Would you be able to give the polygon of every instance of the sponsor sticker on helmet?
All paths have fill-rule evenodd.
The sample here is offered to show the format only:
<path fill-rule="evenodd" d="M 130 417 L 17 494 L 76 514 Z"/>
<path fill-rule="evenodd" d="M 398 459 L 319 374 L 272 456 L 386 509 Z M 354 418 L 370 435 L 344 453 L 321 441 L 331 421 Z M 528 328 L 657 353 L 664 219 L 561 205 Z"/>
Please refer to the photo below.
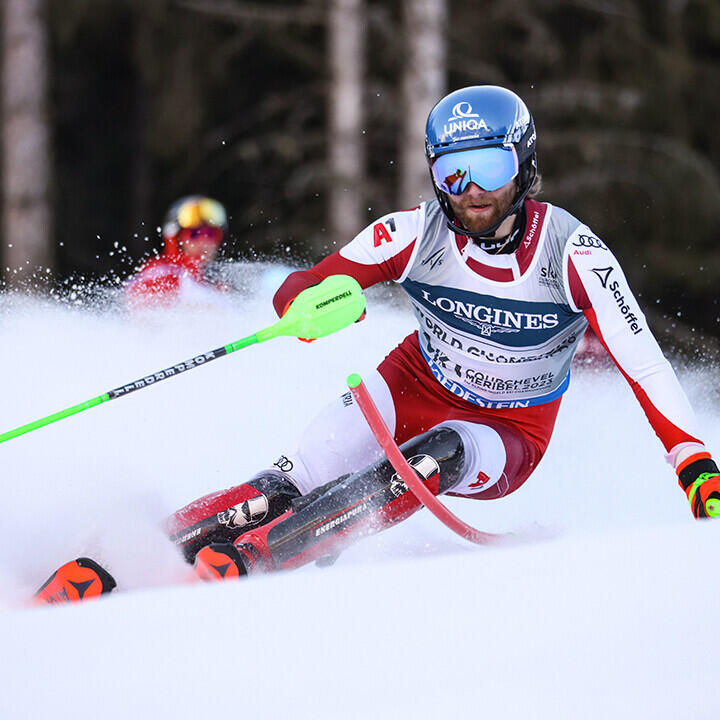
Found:
<path fill-rule="evenodd" d="M 448 118 L 443 127 L 443 136 L 454 136 L 458 134 L 471 133 L 477 134 L 481 130 L 489 133 L 490 128 L 484 119 L 474 112 L 470 103 L 466 101 L 461 101 L 453 107 L 451 116 Z"/>

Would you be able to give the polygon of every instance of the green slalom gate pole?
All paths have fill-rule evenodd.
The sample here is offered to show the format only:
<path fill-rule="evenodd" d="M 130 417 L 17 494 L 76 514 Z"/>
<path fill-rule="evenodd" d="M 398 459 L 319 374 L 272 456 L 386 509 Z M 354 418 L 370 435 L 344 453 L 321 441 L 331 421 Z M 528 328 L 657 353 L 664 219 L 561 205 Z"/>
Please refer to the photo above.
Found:
<path fill-rule="evenodd" d="M 86 401 L 0 434 L 0 443 L 4 442 L 106 402 L 124 396 L 195 368 L 246 347 L 282 336 L 287 336 L 311 339 L 326 336 L 346 327 L 358 320 L 365 310 L 366 301 L 361 288 L 355 279 L 345 275 L 334 275 L 300 293 L 282 318 L 275 323 L 249 336 L 168 367 L 129 383 L 117 387 Z"/>

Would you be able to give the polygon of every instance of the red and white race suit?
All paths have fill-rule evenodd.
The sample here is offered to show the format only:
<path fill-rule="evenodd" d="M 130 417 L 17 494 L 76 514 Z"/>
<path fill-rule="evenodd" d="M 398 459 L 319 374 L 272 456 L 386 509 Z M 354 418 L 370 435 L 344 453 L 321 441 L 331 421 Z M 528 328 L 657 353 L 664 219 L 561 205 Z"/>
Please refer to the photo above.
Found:
<path fill-rule="evenodd" d="M 467 457 L 466 474 L 451 494 L 489 499 L 511 493 L 529 476 L 547 447 L 562 396 L 569 384 L 572 357 L 589 324 L 630 385 L 674 466 L 703 447 L 696 432 L 694 414 L 671 366 L 664 357 L 613 253 L 589 228 L 563 209 L 532 200 L 526 200 L 526 229 L 518 249 L 510 255 L 492 255 L 449 229 L 436 199 L 412 209 L 385 215 L 356 236 L 351 242 L 310 269 L 290 274 L 273 301 L 280 315 L 300 291 L 334 273 L 352 275 L 365 288 L 382 281 L 399 282 L 410 298 L 420 328 L 388 355 L 368 383 L 384 418 L 400 443 L 438 424 L 449 424 L 462 435 Z M 320 413 L 305 432 L 297 452 L 282 457 L 275 465 L 304 492 L 365 465 L 378 456 L 376 445 L 349 393 Z"/>
<path fill-rule="evenodd" d="M 124 288 L 126 303 L 130 308 L 167 307 L 182 304 L 214 305 L 217 301 L 218 291 L 222 287 L 208 281 L 204 274 L 208 264 L 206 260 L 200 257 L 194 257 L 181 253 L 173 242 L 168 242 L 165 249 L 160 255 L 145 262 L 134 276 L 129 279 Z"/>

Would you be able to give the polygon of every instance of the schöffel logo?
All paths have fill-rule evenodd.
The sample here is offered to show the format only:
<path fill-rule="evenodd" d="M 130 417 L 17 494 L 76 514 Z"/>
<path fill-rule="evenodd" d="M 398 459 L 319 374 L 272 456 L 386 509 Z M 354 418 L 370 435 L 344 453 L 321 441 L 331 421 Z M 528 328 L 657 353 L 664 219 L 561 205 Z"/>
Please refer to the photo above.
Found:
<path fill-rule="evenodd" d="M 640 325 L 638 316 L 633 313 L 631 308 L 620 288 L 619 282 L 610 277 L 613 270 L 612 266 L 605 268 L 592 268 L 591 270 L 598 278 L 603 288 L 610 291 L 620 311 L 631 330 L 635 335 L 639 334 L 643 329 Z"/>
<path fill-rule="evenodd" d="M 478 114 L 473 112 L 471 104 L 466 101 L 462 101 L 453 106 L 452 115 L 444 125 L 443 132 L 446 135 L 453 135 L 459 132 L 474 131 L 480 130 L 489 131 L 490 129 L 484 120 Z"/>
<path fill-rule="evenodd" d="M 534 211 L 532 221 L 530 222 L 530 226 L 523 244 L 525 248 L 528 248 L 531 244 L 534 238 L 538 228 L 540 214 L 538 211 Z"/>
<path fill-rule="evenodd" d="M 467 322 L 480 329 L 483 335 L 490 335 L 494 333 L 515 333 L 525 330 L 542 330 L 554 328 L 559 324 L 558 315 L 554 313 L 532 313 L 518 312 L 460 301 L 445 297 L 434 298 L 425 290 L 421 290 L 424 300 L 429 304 L 453 315 L 460 320 Z"/>
<path fill-rule="evenodd" d="M 600 281 L 603 288 L 607 288 L 608 284 L 609 277 L 613 269 L 612 267 L 608 267 L 604 268 L 594 268 L 590 270 L 597 276 Z"/>

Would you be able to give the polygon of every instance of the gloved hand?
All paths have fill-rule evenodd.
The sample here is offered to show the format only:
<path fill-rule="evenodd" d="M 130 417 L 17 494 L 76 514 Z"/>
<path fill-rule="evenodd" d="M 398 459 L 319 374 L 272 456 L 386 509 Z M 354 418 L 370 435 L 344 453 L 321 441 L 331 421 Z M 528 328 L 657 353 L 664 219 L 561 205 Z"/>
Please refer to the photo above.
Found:
<path fill-rule="evenodd" d="M 696 518 L 720 517 L 720 471 L 710 456 L 706 455 L 687 464 L 681 465 L 678 472 L 679 482 L 686 493 L 693 513 Z"/>
<path fill-rule="evenodd" d="M 281 317 L 285 315 L 294 301 L 296 296 L 290 300 L 284 308 L 280 316 Z M 314 342 L 318 338 L 304 338 L 300 337 L 297 339 L 303 342 L 308 343 Z M 355 322 L 360 322 L 365 319 L 367 312 L 365 309 L 360 316 Z"/>

